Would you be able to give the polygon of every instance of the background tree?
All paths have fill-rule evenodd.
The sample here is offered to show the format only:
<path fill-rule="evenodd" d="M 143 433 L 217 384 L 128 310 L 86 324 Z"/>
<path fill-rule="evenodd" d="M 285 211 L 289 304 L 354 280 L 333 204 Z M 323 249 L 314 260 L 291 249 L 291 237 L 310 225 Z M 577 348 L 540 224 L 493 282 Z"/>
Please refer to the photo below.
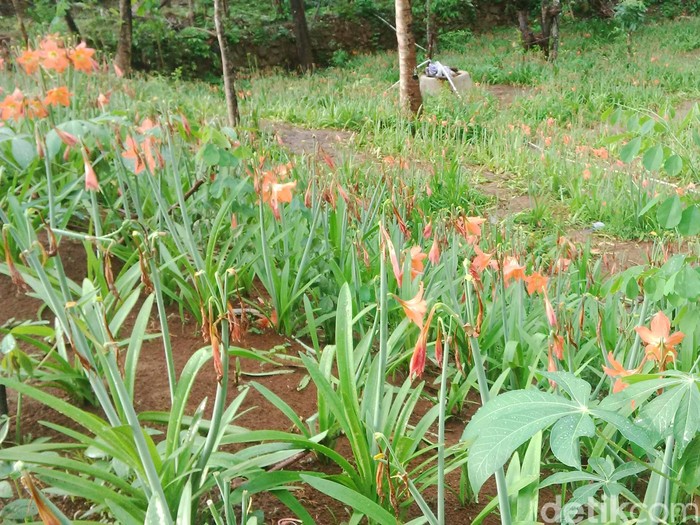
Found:
<path fill-rule="evenodd" d="M 293 24 L 296 44 L 298 57 L 301 69 L 306 71 L 313 67 L 313 56 L 304 6 L 304 0 L 290 0 L 290 4 L 293 17 Z"/>
<path fill-rule="evenodd" d="M 132 49 L 133 19 L 131 0 L 119 0 L 119 10 L 120 14 L 119 33 L 117 50 L 115 58 L 115 65 L 127 75 L 131 71 Z"/>
<path fill-rule="evenodd" d="M 559 33 L 558 22 L 561 11 L 561 5 L 560 0 L 542 0 L 540 17 L 541 33 L 535 34 L 530 25 L 529 17 L 534 5 L 531 0 L 515 0 L 514 4 L 517 13 L 519 29 L 521 34 L 521 39 L 524 49 L 528 50 L 538 47 L 543 51 L 546 57 L 552 60 L 556 59 L 558 52 L 558 47 Z"/>
<path fill-rule="evenodd" d="M 12 0 L 12 4 L 15 12 L 18 24 L 19 29 L 25 46 L 28 46 L 29 40 L 24 21 L 22 7 L 19 0 Z"/>
<path fill-rule="evenodd" d="M 401 108 L 415 115 L 419 111 L 422 104 L 422 100 L 418 80 L 414 75 L 416 71 L 416 54 L 415 39 L 412 28 L 412 13 L 410 0 L 395 0 L 396 20 L 396 31 L 398 46 L 399 72 L 400 73 L 399 88 Z"/>
<path fill-rule="evenodd" d="M 230 126 L 236 126 L 240 119 L 237 100 L 235 90 L 235 74 L 234 67 L 226 34 L 223 20 L 224 12 L 223 0 L 214 0 L 214 19 L 217 37 L 219 45 L 221 57 L 225 96 L 226 100 L 228 121 Z"/>

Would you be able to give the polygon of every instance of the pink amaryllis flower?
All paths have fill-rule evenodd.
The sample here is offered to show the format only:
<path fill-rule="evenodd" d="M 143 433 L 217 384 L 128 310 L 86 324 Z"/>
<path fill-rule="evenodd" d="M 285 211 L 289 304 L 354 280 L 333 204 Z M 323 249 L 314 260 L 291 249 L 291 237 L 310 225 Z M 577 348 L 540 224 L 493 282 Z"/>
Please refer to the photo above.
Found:
<path fill-rule="evenodd" d="M 645 358 L 654 361 L 659 365 L 659 369 L 663 371 L 668 362 L 675 360 L 677 353 L 675 346 L 679 344 L 683 341 L 685 334 L 681 332 L 670 333 L 671 326 L 669 318 L 660 310 L 651 320 L 651 329 L 643 326 L 634 328 L 645 345 Z"/>
<path fill-rule="evenodd" d="M 422 327 L 414 348 L 409 367 L 409 375 L 412 380 L 417 377 L 421 377 L 425 369 L 427 349 L 427 342 L 428 334 L 434 311 L 433 309 Z"/>
<path fill-rule="evenodd" d="M 435 237 L 428 255 L 428 259 L 432 265 L 436 265 L 439 263 L 440 255 L 439 243 L 437 237 Z"/>
<path fill-rule="evenodd" d="M 410 249 L 409 253 L 411 268 L 411 278 L 414 279 L 419 275 L 423 274 L 424 268 L 424 260 L 429 256 L 422 252 L 421 246 L 415 246 Z"/>
<path fill-rule="evenodd" d="M 395 248 L 388 233 L 385 228 L 381 225 L 381 233 L 383 238 L 383 242 L 386 247 L 388 251 L 393 272 L 397 282 L 400 287 L 402 283 L 403 272 L 399 263 Z"/>
<path fill-rule="evenodd" d="M 84 163 L 85 173 L 85 191 L 99 191 L 100 188 L 98 180 L 87 151 L 85 147 L 82 147 L 82 154 Z"/>

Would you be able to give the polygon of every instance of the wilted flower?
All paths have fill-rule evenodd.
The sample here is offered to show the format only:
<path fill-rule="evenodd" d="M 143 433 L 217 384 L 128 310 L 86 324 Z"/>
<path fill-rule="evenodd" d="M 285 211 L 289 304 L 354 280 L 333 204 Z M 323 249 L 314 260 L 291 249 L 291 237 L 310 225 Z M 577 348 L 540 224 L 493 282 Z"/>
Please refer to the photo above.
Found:
<path fill-rule="evenodd" d="M 392 267 L 393 272 L 399 286 L 401 286 L 402 282 L 403 272 L 399 263 L 397 255 L 394 246 L 388 233 L 385 228 L 381 225 L 381 232 L 388 251 Z"/>
<path fill-rule="evenodd" d="M 427 342 L 428 333 L 433 314 L 432 310 L 421 330 L 419 336 L 416 342 L 409 366 L 409 375 L 412 380 L 417 377 L 421 377 L 424 371 L 426 362 Z"/>

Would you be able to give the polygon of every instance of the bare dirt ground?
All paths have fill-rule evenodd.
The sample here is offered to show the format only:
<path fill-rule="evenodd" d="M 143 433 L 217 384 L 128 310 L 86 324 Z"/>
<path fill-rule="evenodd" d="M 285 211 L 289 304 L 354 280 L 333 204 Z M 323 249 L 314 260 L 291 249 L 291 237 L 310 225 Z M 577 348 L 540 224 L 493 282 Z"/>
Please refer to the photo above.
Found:
<path fill-rule="evenodd" d="M 317 412 L 317 396 L 312 381 L 304 386 L 305 369 L 290 364 L 289 360 L 279 359 L 279 366 L 264 364 L 256 359 L 231 359 L 229 372 L 231 379 L 228 402 L 245 390 L 247 395 L 234 424 L 252 430 L 272 430 L 293 431 L 291 423 L 266 400 L 250 383 L 256 382 L 270 389 L 287 402 L 303 420 Z M 162 342 L 157 338 L 144 342 L 137 370 L 134 405 L 137 411 L 170 411 L 169 391 Z M 42 423 L 51 422 L 76 430 L 83 430 L 77 422 L 25 396 L 22 403 L 21 432 L 25 441 L 42 438 L 60 442 L 68 440 L 58 432 L 48 428 Z M 0 274 L 0 326 L 19 323 L 25 320 L 52 320 L 51 312 L 41 308 L 41 302 L 18 291 L 8 277 Z M 319 525 L 332 525 L 346 523 L 352 513 L 343 504 L 309 487 L 302 486 L 294 493 Z M 181 320 L 174 309 L 169 322 L 173 355 L 178 375 L 194 352 L 205 345 L 198 326 L 189 319 Z M 447 523 L 469 523 L 495 494 L 495 485 L 488 483 L 483 490 L 480 504 L 460 505 L 456 495 L 459 490 L 459 471 L 447 476 L 451 489 L 447 495 Z M 270 356 L 295 355 L 304 350 L 298 343 L 268 331 L 263 333 L 248 332 L 236 345 L 241 348 L 276 352 Z M 187 404 L 187 410 L 190 415 L 205 398 L 208 402 L 204 417 L 210 417 L 217 384 L 214 366 L 210 363 L 200 371 Z M 263 510 L 266 524 L 280 524 L 294 516 L 271 494 L 263 493 L 253 496 L 253 508 Z M 70 269 L 70 279 L 81 281 L 86 275 L 85 252 L 79 243 L 63 243 L 60 252 L 64 265 Z M 479 406 L 473 401 L 466 404 L 465 411 L 449 421 L 447 427 L 448 445 L 458 442 L 465 424 Z M 338 475 L 339 469 L 310 454 L 287 468 Z M 89 508 L 89 504 L 79 499 L 55 499 L 55 503 L 70 517 L 76 517 Z M 345 438 L 340 438 L 336 449 L 352 461 L 351 450 Z M 10 415 L 16 414 L 18 396 L 10 390 L 9 395 Z M 419 418 L 432 407 L 428 401 L 422 401 L 414 417 Z M 409 505 L 408 515 L 414 517 L 420 515 L 415 505 Z M 157 333 L 158 321 L 154 314 L 150 332 Z M 488 525 L 499 523 L 494 515 L 483 521 Z M 115 337 L 128 337 L 128 322 L 125 329 Z M 82 407 L 100 416 L 100 408 Z M 427 493 L 428 501 L 435 502 L 434 490 Z M 50 390 L 68 400 L 66 393 Z M 14 424 L 8 435 L 15 436 Z M 235 377 L 237 368 L 241 375 Z"/>

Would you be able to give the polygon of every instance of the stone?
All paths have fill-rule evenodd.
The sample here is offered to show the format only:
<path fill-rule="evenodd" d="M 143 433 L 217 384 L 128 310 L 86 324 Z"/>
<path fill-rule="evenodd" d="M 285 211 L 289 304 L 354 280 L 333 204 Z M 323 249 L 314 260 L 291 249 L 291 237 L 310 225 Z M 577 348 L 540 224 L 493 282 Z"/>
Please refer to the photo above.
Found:
<path fill-rule="evenodd" d="M 438 95 L 445 90 L 451 91 L 452 89 L 449 83 L 446 79 L 442 79 L 421 75 L 419 79 L 420 89 L 422 96 L 433 96 Z M 458 93 L 462 93 L 468 91 L 473 85 L 471 78 L 468 72 L 460 70 L 452 77 L 452 81 Z"/>

